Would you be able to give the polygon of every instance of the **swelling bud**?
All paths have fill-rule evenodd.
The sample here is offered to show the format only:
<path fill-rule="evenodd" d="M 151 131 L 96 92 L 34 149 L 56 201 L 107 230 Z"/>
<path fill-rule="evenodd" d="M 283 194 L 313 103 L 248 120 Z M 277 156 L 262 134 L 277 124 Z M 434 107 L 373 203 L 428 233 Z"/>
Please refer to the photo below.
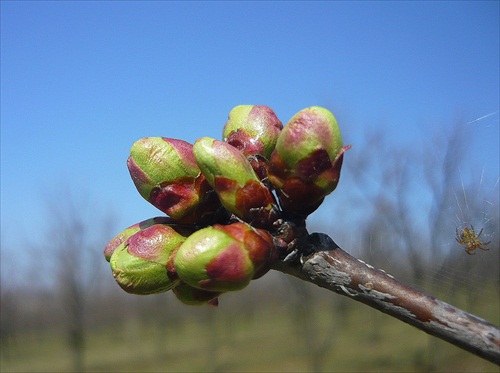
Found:
<path fill-rule="evenodd" d="M 178 222 L 187 224 L 198 222 L 203 219 L 203 215 L 215 212 L 220 206 L 220 202 L 202 174 L 194 158 L 191 144 L 181 140 L 159 137 L 147 137 L 139 140 L 134 143 L 131 149 L 127 164 L 131 177 L 138 191 L 146 200 Z"/>
<path fill-rule="evenodd" d="M 193 147 L 193 151 L 196 162 L 208 181 L 219 197 L 220 201 L 225 208 L 243 220 L 257 226 L 267 226 L 276 220 L 277 212 L 274 199 L 270 192 L 259 179 L 246 157 L 234 147 L 225 142 L 216 140 L 208 137 L 204 137 L 196 141 Z"/>
<path fill-rule="evenodd" d="M 143 295 L 164 292 L 170 290 L 180 282 L 176 276 L 169 276 L 167 269 L 167 263 L 176 249 L 185 241 L 185 237 L 176 231 L 173 227 L 162 224 L 154 224 L 144 229 L 141 229 L 129 237 L 115 248 L 110 259 L 110 264 L 114 278 L 120 287 L 129 293 Z"/>
<path fill-rule="evenodd" d="M 216 225 L 202 229 L 194 233 L 179 247 L 174 260 L 175 270 L 180 279 L 187 284 L 198 289 L 220 292 L 240 290 L 247 286 L 252 279 L 260 276 L 268 270 L 271 262 L 274 258 L 274 247 L 272 238 L 267 231 L 256 229 L 244 223 L 234 223 L 229 225 Z"/>
<path fill-rule="evenodd" d="M 278 190 L 278 196 L 284 212 L 306 216 L 318 208 L 325 196 L 332 192 L 338 184 L 343 158 L 343 154 L 349 147 L 342 147 L 342 139 L 337 121 L 331 112 L 321 107 L 310 107 L 300 111 L 292 117 L 279 136 L 275 149 L 271 156 L 269 167 L 269 180 Z"/>
<path fill-rule="evenodd" d="M 182 282 L 178 285 L 172 289 L 172 291 L 179 301 L 187 305 L 202 305 L 207 304 L 215 306 L 219 305 L 218 304 L 218 297 L 223 293 L 210 291 L 195 288 L 185 283 Z"/>
<path fill-rule="evenodd" d="M 229 118 L 224 127 L 223 132 L 223 137 L 225 141 L 240 150 L 246 157 L 258 155 L 268 159 L 275 147 L 279 134 L 284 127 L 272 109 L 266 106 L 254 105 L 239 105 L 232 109 L 229 114 Z"/>
<path fill-rule="evenodd" d="M 126 241 L 130 237 L 134 234 L 151 226 L 155 224 L 172 224 L 175 222 L 173 220 L 167 217 L 155 217 L 135 224 L 127 228 L 121 232 L 110 241 L 105 247 L 104 252 L 105 259 L 109 262 L 112 255 L 116 248 Z"/>

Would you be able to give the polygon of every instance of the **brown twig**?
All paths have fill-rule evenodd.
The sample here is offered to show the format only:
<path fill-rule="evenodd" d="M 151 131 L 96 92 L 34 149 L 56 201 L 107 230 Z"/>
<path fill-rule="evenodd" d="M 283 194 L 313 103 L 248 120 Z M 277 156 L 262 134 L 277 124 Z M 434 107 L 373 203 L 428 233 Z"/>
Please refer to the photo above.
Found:
<path fill-rule="evenodd" d="M 390 275 L 363 262 L 353 257 L 338 247 L 331 238 L 323 234 L 311 234 L 307 240 L 308 248 L 294 260 L 290 261 L 281 260 L 274 265 L 274 269 L 286 273 L 366 304 L 380 311 L 392 316 L 434 336 L 440 338 L 496 364 L 500 366 L 500 329 L 486 321 L 403 284 Z"/>

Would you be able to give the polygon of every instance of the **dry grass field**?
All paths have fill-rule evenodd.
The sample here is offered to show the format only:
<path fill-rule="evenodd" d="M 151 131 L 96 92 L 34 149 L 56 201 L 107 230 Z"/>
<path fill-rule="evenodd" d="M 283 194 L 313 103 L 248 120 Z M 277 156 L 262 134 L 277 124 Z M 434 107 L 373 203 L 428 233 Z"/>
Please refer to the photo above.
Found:
<path fill-rule="evenodd" d="M 247 303 L 238 298 L 244 296 L 244 292 L 224 300 L 218 308 L 181 306 L 181 312 L 163 319 L 156 317 L 131 317 L 124 321 L 94 327 L 88 330 L 84 361 L 87 371 L 124 372 L 305 372 L 314 371 L 337 372 L 420 372 L 424 371 L 455 372 L 499 372 L 498 367 L 460 349 L 429 336 L 412 327 L 361 304 L 336 295 L 325 298 L 328 293 L 307 286 L 308 298 L 283 303 L 279 298 L 257 304 L 250 298 Z M 7 352 L 2 353 L 1 372 L 66 372 L 72 370 L 72 362 L 67 340 L 61 331 L 42 331 L 17 335 Z M 493 289 L 469 310 L 494 323 L 498 322 L 498 300 L 486 301 L 497 290 Z"/>

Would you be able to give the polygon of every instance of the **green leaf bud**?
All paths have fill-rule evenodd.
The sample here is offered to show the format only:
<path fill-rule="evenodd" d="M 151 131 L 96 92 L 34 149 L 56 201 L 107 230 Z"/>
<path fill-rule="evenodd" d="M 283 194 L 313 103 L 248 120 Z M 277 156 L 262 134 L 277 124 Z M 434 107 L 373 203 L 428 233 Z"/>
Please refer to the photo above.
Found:
<path fill-rule="evenodd" d="M 223 231 L 238 241 L 242 242 L 249 255 L 254 267 L 255 272 L 253 278 L 256 279 L 262 276 L 269 271 L 271 265 L 277 258 L 277 252 L 275 249 L 274 242 L 272 237 L 267 230 L 255 228 L 245 223 L 238 223 L 240 222 L 227 225 L 215 225 L 214 228 Z"/>
<path fill-rule="evenodd" d="M 174 260 L 175 269 L 177 274 L 182 281 L 193 287 L 204 290 L 222 292 L 240 290 L 247 286 L 252 279 L 261 274 L 269 267 L 269 263 L 274 257 L 274 246 L 271 236 L 265 230 L 257 230 L 244 223 L 234 223 L 226 226 L 216 225 L 202 229 L 194 233 L 179 247 Z"/>
<path fill-rule="evenodd" d="M 134 143 L 131 149 L 127 164 L 131 176 L 137 189 L 142 196 L 156 207 L 177 221 L 185 224 L 199 222 L 205 214 L 214 213 L 220 206 L 220 202 L 198 167 L 194 158 L 191 144 L 181 140 L 158 137 L 149 137 L 138 140 Z"/>
<path fill-rule="evenodd" d="M 286 212 L 307 215 L 314 211 L 321 203 L 326 195 L 332 192 L 338 184 L 343 158 L 343 154 L 348 147 L 342 147 L 342 139 L 337 121 L 331 112 L 321 107 L 310 107 L 300 111 L 292 117 L 281 133 L 269 164 L 269 180 L 278 190 L 278 194 L 282 208 Z"/>
<path fill-rule="evenodd" d="M 155 217 L 135 224 L 127 228 L 114 237 L 105 247 L 104 252 L 105 259 L 109 262 L 112 255 L 116 248 L 126 241 L 129 237 L 138 232 L 155 224 L 171 224 L 175 222 L 173 220 L 166 217 Z"/>
<path fill-rule="evenodd" d="M 196 140 L 193 148 L 194 156 L 198 165 L 211 186 L 217 193 L 222 204 L 226 209 L 245 221 L 257 226 L 266 226 L 275 221 L 277 214 L 275 202 L 271 193 L 259 179 L 246 157 L 234 147 L 225 142 L 206 137 Z"/>
<path fill-rule="evenodd" d="M 275 147 L 279 135 L 283 127 L 281 122 L 272 109 L 266 106 L 254 105 L 239 105 L 232 109 L 229 114 L 229 118 L 223 130 L 223 136 L 224 140 L 238 149 L 247 157 L 255 155 L 259 155 L 268 159 Z"/>
<path fill-rule="evenodd" d="M 169 275 L 167 269 L 167 265 L 173 254 L 185 240 L 185 237 L 178 232 L 173 227 L 163 224 L 154 224 L 133 234 L 126 240 L 116 247 L 110 259 L 110 264 L 114 277 L 116 281 L 122 289 L 129 293 L 143 295 L 164 292 L 169 290 L 176 286 L 179 282 L 178 277 Z"/>
<path fill-rule="evenodd" d="M 183 303 L 187 305 L 201 305 L 208 304 L 216 306 L 218 303 L 218 298 L 223 292 L 216 292 L 199 289 L 182 282 L 171 290 L 179 300 Z"/>

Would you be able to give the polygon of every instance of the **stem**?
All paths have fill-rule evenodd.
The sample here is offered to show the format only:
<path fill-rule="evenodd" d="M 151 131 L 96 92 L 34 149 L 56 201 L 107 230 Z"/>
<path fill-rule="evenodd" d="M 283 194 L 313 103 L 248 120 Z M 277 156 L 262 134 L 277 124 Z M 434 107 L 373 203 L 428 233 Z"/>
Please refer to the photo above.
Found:
<path fill-rule="evenodd" d="M 307 244 L 312 250 L 307 253 L 303 253 L 299 260 L 291 262 L 279 261 L 274 265 L 274 269 L 294 276 L 355 300 L 359 301 L 409 324 L 431 335 L 440 338 L 496 364 L 500 366 L 500 329 L 484 320 L 470 314 L 426 294 L 409 287 L 403 284 L 390 275 L 363 262 L 351 256 L 336 245 L 332 239 L 326 235 L 316 233 L 308 236 Z"/>

